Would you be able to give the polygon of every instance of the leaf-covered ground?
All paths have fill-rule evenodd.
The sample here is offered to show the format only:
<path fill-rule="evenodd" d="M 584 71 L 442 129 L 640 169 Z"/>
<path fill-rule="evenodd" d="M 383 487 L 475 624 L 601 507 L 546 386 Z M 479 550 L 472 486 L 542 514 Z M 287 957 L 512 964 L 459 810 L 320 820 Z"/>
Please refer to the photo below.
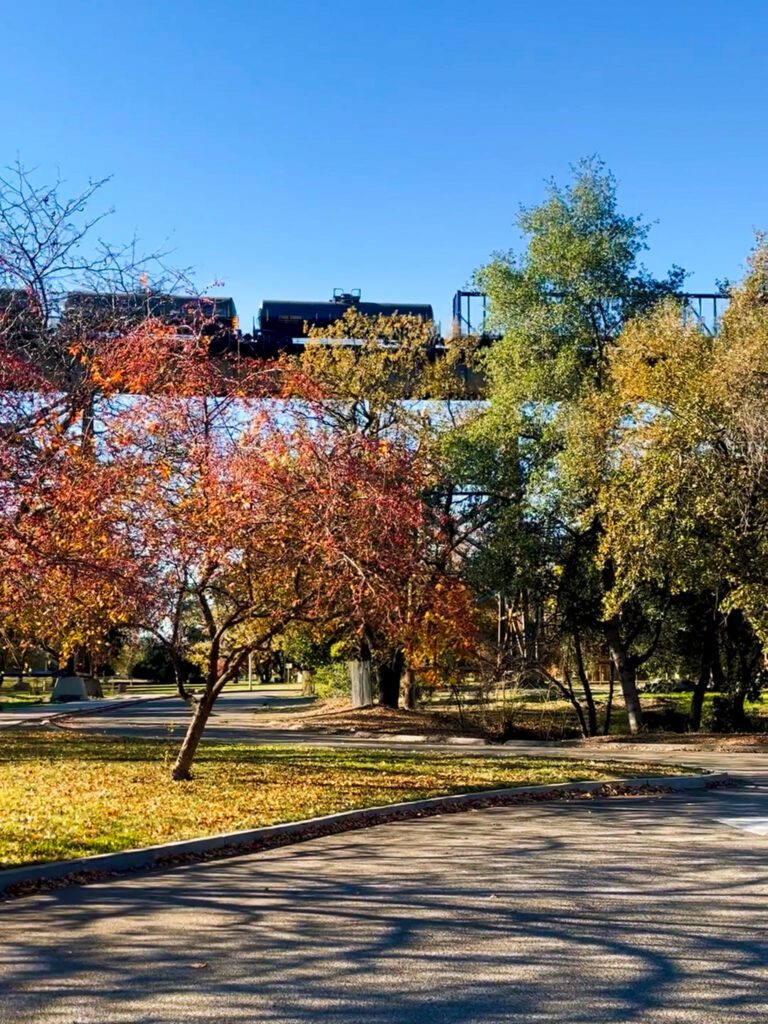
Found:
<path fill-rule="evenodd" d="M 168 776 L 178 743 L 156 742 L 36 730 L 0 733 L 0 868 L 88 855 L 307 818 L 337 811 L 473 790 L 588 779 L 607 780 L 633 776 L 678 774 L 683 769 L 650 764 L 626 764 L 604 760 L 572 761 L 558 759 L 472 757 L 424 753 L 414 754 L 374 750 L 204 745 L 196 761 L 193 781 L 173 783 Z"/>

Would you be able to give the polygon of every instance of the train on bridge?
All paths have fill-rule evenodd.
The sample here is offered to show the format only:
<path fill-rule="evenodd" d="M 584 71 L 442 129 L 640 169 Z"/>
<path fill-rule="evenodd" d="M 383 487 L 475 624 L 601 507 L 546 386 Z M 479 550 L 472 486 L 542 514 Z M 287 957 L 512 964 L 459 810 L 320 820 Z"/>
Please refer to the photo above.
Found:
<path fill-rule="evenodd" d="M 434 319 L 433 307 L 428 304 L 398 303 L 378 303 L 363 301 L 359 290 L 347 292 L 337 288 L 329 301 L 264 300 L 251 332 L 243 333 L 234 300 L 230 297 L 206 297 L 144 293 L 113 294 L 82 292 L 72 292 L 65 297 L 60 323 L 64 327 L 81 333 L 106 332 L 113 333 L 138 324 L 149 317 L 156 318 L 180 331 L 198 331 L 208 338 L 212 355 L 235 352 L 245 356 L 271 358 L 283 353 L 296 353 L 303 348 L 310 330 L 329 328 L 352 309 L 367 317 L 388 317 L 396 314 L 412 316 L 434 327 L 435 344 L 440 341 Z"/>
<path fill-rule="evenodd" d="M 104 333 L 112 335 L 135 326 L 151 316 L 183 333 L 197 331 L 207 338 L 212 356 L 234 353 L 248 357 L 270 359 L 282 353 L 295 354 L 303 349 L 311 329 L 328 329 L 351 309 L 369 317 L 406 315 L 414 317 L 433 327 L 429 343 L 433 353 L 438 356 L 445 348 L 431 305 L 426 303 L 378 303 L 363 301 L 359 290 L 347 291 L 335 289 L 329 301 L 264 300 L 250 332 L 241 331 L 234 298 L 163 294 L 148 291 L 115 293 L 74 291 L 65 296 L 60 312 L 58 328 L 73 335 Z M 460 290 L 453 297 L 451 338 L 478 337 L 481 344 L 490 344 L 499 337 L 489 329 L 488 300 L 483 292 Z M 721 293 L 694 293 L 680 296 L 685 314 L 711 332 L 716 330 L 728 296 Z M 24 291 L 0 290 L 0 330 L 11 321 L 19 335 L 34 329 L 34 314 Z"/>

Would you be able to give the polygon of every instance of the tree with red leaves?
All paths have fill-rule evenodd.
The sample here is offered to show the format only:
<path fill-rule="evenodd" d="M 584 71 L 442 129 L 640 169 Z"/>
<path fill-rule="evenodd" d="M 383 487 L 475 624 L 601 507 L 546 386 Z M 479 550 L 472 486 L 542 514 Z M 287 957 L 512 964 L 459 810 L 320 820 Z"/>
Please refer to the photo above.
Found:
<path fill-rule="evenodd" d="M 421 566 L 422 482 L 407 451 L 356 437 L 338 438 L 319 432 L 283 429 L 272 417 L 273 408 L 246 411 L 241 404 L 219 397 L 144 402 L 132 425 L 135 441 L 122 451 L 140 450 L 145 464 L 133 481 L 136 491 L 131 525 L 137 570 L 152 597 L 139 624 L 165 643 L 176 662 L 186 654 L 182 616 L 194 617 L 203 635 L 203 693 L 196 697 L 194 714 L 174 769 L 174 778 L 188 778 L 194 754 L 212 707 L 227 683 L 237 678 L 250 653 L 268 651 L 275 638 L 296 622 L 326 625 L 343 620 L 353 630 L 373 621 L 382 633 L 402 629 L 400 593 Z"/>

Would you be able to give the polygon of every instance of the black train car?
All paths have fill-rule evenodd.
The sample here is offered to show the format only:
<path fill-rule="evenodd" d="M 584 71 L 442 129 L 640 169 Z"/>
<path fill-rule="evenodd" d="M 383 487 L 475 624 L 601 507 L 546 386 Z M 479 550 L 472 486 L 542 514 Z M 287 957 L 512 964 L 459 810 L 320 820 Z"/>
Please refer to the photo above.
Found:
<path fill-rule="evenodd" d="M 326 328 L 342 318 L 347 311 L 353 308 L 365 316 L 373 316 L 411 315 L 432 323 L 434 319 L 432 306 L 427 304 L 406 304 L 361 302 L 359 290 L 348 293 L 337 290 L 329 302 L 265 300 L 259 312 L 259 347 L 264 355 L 294 349 L 294 340 L 307 336 L 307 327 Z"/>
<path fill-rule="evenodd" d="M 45 324 L 42 313 L 26 290 L 0 288 L 0 340 L 14 344 L 21 343 L 40 336 L 45 330 Z"/>
<path fill-rule="evenodd" d="M 182 296 L 148 292 L 105 293 L 74 292 L 67 294 L 62 317 L 62 326 L 73 333 L 101 333 L 112 335 L 136 326 L 149 317 L 156 318 L 182 332 L 186 330 L 200 330 L 203 336 L 211 339 L 211 348 L 221 351 L 232 348 L 238 327 L 238 319 L 234 300 L 228 297 Z"/>

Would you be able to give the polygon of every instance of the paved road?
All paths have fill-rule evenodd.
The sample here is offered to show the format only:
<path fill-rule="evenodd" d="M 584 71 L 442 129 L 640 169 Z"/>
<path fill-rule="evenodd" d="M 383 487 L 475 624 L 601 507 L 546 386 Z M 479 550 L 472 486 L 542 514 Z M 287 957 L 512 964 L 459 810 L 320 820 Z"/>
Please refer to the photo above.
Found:
<path fill-rule="evenodd" d="M 102 711 L 97 714 L 76 718 L 77 727 L 106 733 L 148 737 L 182 736 L 187 727 L 191 713 L 189 705 L 176 696 Z M 226 693 L 218 699 L 206 728 L 205 739 L 244 742 L 263 742 L 255 728 L 257 720 L 256 711 L 274 706 L 299 708 L 311 703 L 311 699 L 299 696 L 295 688 L 264 688 L 252 692 L 242 691 Z M 294 742 L 297 734 L 286 730 L 275 734 L 281 737 L 287 734 Z"/>
<path fill-rule="evenodd" d="M 745 754 L 697 751 L 669 746 L 663 748 L 647 745 L 618 747 L 611 745 L 595 749 L 521 741 L 498 745 L 458 747 L 450 744 L 397 742 L 352 735 L 332 736 L 283 729 L 257 728 L 258 718 L 253 711 L 272 705 L 300 706 L 307 701 L 296 695 L 296 691 L 264 688 L 251 693 L 245 692 L 226 694 L 219 698 L 203 738 L 208 741 L 259 743 L 291 743 L 313 746 L 352 746 L 446 751 L 454 754 L 503 757 L 516 756 L 571 757 L 581 759 L 603 758 L 696 765 L 731 772 L 750 777 L 768 772 L 768 752 Z M 75 719 L 78 729 L 148 738 L 181 737 L 186 729 L 190 712 L 188 706 L 178 698 L 168 698 L 124 707 L 115 706 L 113 710 Z"/>
<path fill-rule="evenodd" d="M 98 700 L 60 704 L 18 705 L 11 710 L 0 713 L 0 728 L 41 721 L 53 717 L 76 715 L 81 710 L 87 713 L 77 720 L 85 728 L 104 728 L 112 732 L 126 732 L 138 735 L 167 735 L 169 725 L 177 731 L 185 730 L 190 714 L 189 706 L 178 697 L 159 698 L 145 695 L 137 697 L 129 693 L 124 695 Z M 251 691 L 236 691 L 225 694 L 216 705 L 214 719 L 220 728 L 223 720 L 232 721 L 236 730 L 245 728 L 247 722 L 252 723 L 254 710 L 274 705 L 297 707 L 306 705 L 312 699 L 299 696 L 295 687 L 269 687 Z"/>
<path fill-rule="evenodd" d="M 98 700 L 76 701 L 54 704 L 48 701 L 38 704 L 29 704 L 10 705 L 12 710 L 0 711 L 0 729 L 38 722 L 64 715 L 74 714 L 81 710 L 91 714 L 103 708 L 111 710 L 118 708 L 127 703 L 132 704 L 139 700 L 146 700 L 146 696 L 138 698 L 128 695 L 124 695 Z M 4 702 L 0 698 L 0 706 Z"/>
<path fill-rule="evenodd" d="M 768 1018 L 768 948 L 765 909 L 768 892 L 767 838 L 747 828 L 768 829 L 768 782 L 752 788 L 658 798 L 502 808 L 388 825 L 264 853 L 54 893 L 0 905 L 0 1023 L 5 1024 L 179 1024 L 183 1022 L 263 1022 L 267 1024 L 458 1024 L 516 1022 L 528 1024 L 758 1024 Z"/>

